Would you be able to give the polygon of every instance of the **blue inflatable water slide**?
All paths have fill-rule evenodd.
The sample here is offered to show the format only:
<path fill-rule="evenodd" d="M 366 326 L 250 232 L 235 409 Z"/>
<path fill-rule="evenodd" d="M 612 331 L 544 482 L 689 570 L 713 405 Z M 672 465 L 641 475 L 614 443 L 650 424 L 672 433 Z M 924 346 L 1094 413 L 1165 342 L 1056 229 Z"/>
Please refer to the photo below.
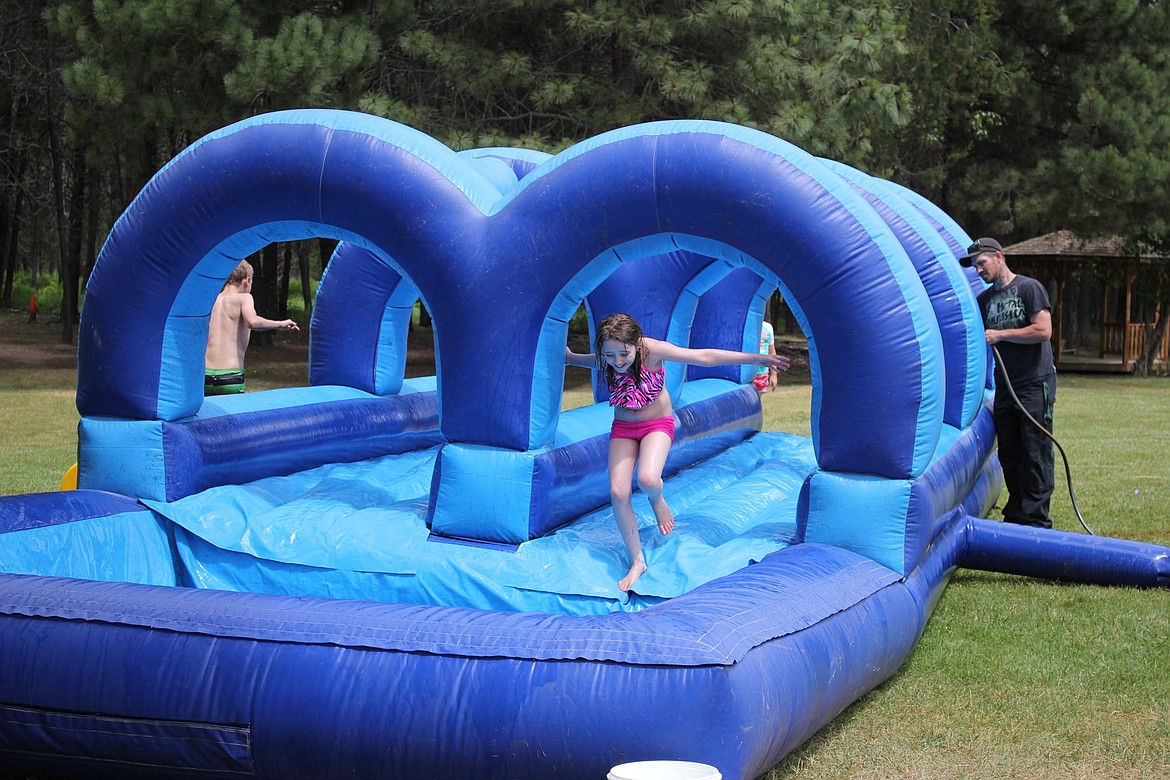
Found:
<path fill-rule="evenodd" d="M 950 217 L 917 194 L 744 127 L 701 121 L 652 122 L 603 134 L 554 156 L 519 148 L 455 151 L 409 127 L 349 111 L 303 110 L 267 114 L 226 127 L 194 143 L 156 174 L 113 227 L 87 285 L 78 344 L 78 490 L 0 497 L 0 765 L 11 775 L 138 778 L 603 778 L 615 764 L 648 759 L 703 761 L 734 780 L 754 779 L 901 667 L 953 571 L 965 567 L 1108 585 L 1170 585 L 1170 550 L 1154 545 L 986 521 L 1003 485 L 989 408 L 993 380 L 975 296 L 983 283 L 956 261 L 970 239 Z M 592 404 L 562 412 L 568 323 L 584 304 L 590 329 L 609 312 L 630 312 L 650 335 L 679 345 L 756 351 L 767 299 L 779 288 L 807 337 L 812 378 L 811 437 L 765 432 L 751 367 L 667 367 L 678 433 L 666 470 L 677 530 L 661 537 L 644 497 L 636 503 L 649 570 L 627 594 L 615 586 L 628 564 L 610 509 L 606 458 L 611 412 L 597 383 Z M 237 263 L 272 242 L 339 239 L 317 291 L 309 335 L 309 386 L 203 398 L 203 358 L 211 304 Z M 410 317 L 420 299 L 433 317 L 436 376 L 404 379 Z"/>

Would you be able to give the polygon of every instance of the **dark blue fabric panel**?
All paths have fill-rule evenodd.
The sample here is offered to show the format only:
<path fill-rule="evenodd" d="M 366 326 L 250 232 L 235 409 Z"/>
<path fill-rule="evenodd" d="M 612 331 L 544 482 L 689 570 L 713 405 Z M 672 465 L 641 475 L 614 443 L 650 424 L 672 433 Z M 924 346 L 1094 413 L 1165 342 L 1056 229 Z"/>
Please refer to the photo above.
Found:
<path fill-rule="evenodd" d="M 7 496 L 0 497 L 0 533 L 5 533 L 62 524 L 138 511 L 149 511 L 134 499 L 108 492 L 92 490 L 67 491 Z"/>
<path fill-rule="evenodd" d="M 15 757 L 30 753 L 47 758 L 68 756 L 73 766 L 86 766 L 85 776 L 92 777 L 95 763 L 108 772 L 142 772 L 163 773 L 169 770 L 180 770 L 188 774 L 213 773 L 217 776 L 252 776 L 251 731 L 248 726 L 174 720 L 156 717 L 130 717 L 17 707 L 0 703 L 0 756 L 7 754 Z"/>
<path fill-rule="evenodd" d="M 600 320 L 609 314 L 623 312 L 631 315 L 638 321 L 647 336 L 662 340 L 667 338 L 673 314 L 681 292 L 698 272 L 715 261 L 711 258 L 682 250 L 678 250 L 664 254 L 627 260 L 587 296 L 590 308 Z"/>
<path fill-rule="evenodd" d="M 405 367 L 407 348 L 406 340 L 410 309 L 403 310 L 393 325 L 394 329 L 387 355 L 379 355 L 380 340 L 385 336 L 383 325 L 390 299 L 403 280 L 399 273 L 371 251 L 355 244 L 343 242 L 334 253 L 322 278 L 314 303 L 309 373 L 310 385 L 343 385 L 374 393 L 378 392 L 375 372 L 381 360 L 389 360 L 401 365 L 399 376 Z"/>
<path fill-rule="evenodd" d="M 586 297 L 586 302 L 595 319 L 594 324 L 610 314 L 627 313 L 636 319 L 647 336 L 661 340 L 667 340 L 681 294 L 697 273 L 715 261 L 711 258 L 683 250 L 677 250 L 666 254 L 628 259 Z M 602 372 L 594 372 L 594 395 L 598 402 L 607 402 L 609 397 Z M 730 308 L 725 314 L 726 318 L 741 321 L 740 312 Z M 713 343 L 702 346 L 720 346 Z M 693 340 L 691 346 L 698 346 Z"/>
<path fill-rule="evenodd" d="M 923 629 L 956 568 L 966 545 L 966 531 L 968 515 L 960 509 L 955 509 L 938 523 L 939 532 L 931 541 L 928 550 L 907 575 L 904 582 L 919 608 Z"/>
<path fill-rule="evenodd" d="M 989 409 L 983 407 L 970 427 L 962 432 L 957 439 L 912 485 L 906 528 L 905 557 L 904 571 L 912 569 L 939 530 L 939 523 L 948 517 L 950 510 L 960 505 L 962 501 L 973 489 L 995 447 L 995 435 L 994 422 Z"/>
<path fill-rule="evenodd" d="M 763 283 L 758 274 L 747 268 L 736 268 L 700 297 L 692 325 L 690 346 L 695 348 L 710 347 L 739 351 L 743 349 L 743 335 L 744 327 L 742 318 L 728 316 L 728 312 L 751 312 L 754 302 L 760 294 Z M 740 366 L 688 366 L 686 376 L 688 380 L 707 378 L 717 378 L 740 382 Z"/>
<path fill-rule="evenodd" d="M 609 436 L 607 432 L 590 438 L 537 455 L 533 467 L 533 489 L 534 511 L 530 515 L 530 538 L 538 537 L 573 519 L 609 502 L 609 480 L 607 467 Z"/>
<path fill-rule="evenodd" d="M 284 475 L 330 463 L 341 463 L 431 447 L 440 442 L 436 396 L 432 391 L 393 397 L 347 400 L 227 415 L 183 423 L 164 423 L 163 438 L 167 470 L 166 500 L 173 501 L 217 485 L 240 484 L 265 477 Z"/>

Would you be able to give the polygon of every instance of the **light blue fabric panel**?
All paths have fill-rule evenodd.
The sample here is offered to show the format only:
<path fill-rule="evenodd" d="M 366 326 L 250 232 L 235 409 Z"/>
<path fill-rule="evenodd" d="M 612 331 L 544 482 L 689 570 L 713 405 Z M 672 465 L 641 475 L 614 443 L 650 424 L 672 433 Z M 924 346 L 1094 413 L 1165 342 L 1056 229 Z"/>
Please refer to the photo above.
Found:
<path fill-rule="evenodd" d="M 515 180 L 522 179 L 546 161 L 552 158 L 552 155 L 546 152 L 521 148 L 505 147 L 488 147 L 461 151 L 457 153 L 462 157 L 478 160 L 489 158 L 505 162 L 512 170 L 514 178 L 510 185 L 515 185 Z"/>
<path fill-rule="evenodd" d="M 318 386 L 281 388 L 256 392 L 205 397 L 198 413 L 181 421 L 212 418 L 225 415 L 236 414 L 345 400 L 373 398 L 370 393 L 350 387 L 331 385 Z M 430 391 L 434 389 L 432 377 Z M 417 382 L 411 386 L 418 389 Z"/>
<path fill-rule="evenodd" d="M 906 574 L 905 551 L 906 526 L 910 503 L 912 481 L 885 479 L 870 476 L 819 471 L 809 480 L 809 505 L 804 541 L 838 546 L 868 557 L 902 574 Z"/>
<path fill-rule="evenodd" d="M 588 438 L 609 430 L 613 419 L 613 410 L 608 404 L 596 403 L 566 411 L 561 414 L 553 446 L 565 446 Z"/>
<path fill-rule="evenodd" d="M 488 156 L 474 157 L 474 166 L 479 173 L 493 185 L 500 194 L 506 193 L 517 185 L 518 178 L 513 168 L 505 161 L 495 157 Z"/>
<path fill-rule="evenodd" d="M 172 586 L 177 584 L 174 564 L 166 531 L 154 514 L 140 507 L 138 511 L 128 512 L 48 525 L 0 534 L 0 572 L 55 577 L 67 577 L 112 582 L 127 582 L 151 585 Z"/>
<path fill-rule="evenodd" d="M 173 420 L 190 414 L 199 408 L 203 397 L 204 365 L 202 357 L 206 351 L 207 339 L 207 318 L 183 317 L 169 317 L 163 339 L 163 360 L 159 378 L 159 396 L 156 416 L 161 420 Z"/>
<path fill-rule="evenodd" d="M 435 392 L 437 389 L 437 377 L 433 375 L 432 376 L 407 378 L 403 380 L 402 386 L 399 395 L 421 392 Z"/>
<path fill-rule="evenodd" d="M 128 420 L 100 417 L 82 417 L 79 423 L 78 468 L 78 488 L 94 488 L 136 497 L 144 497 L 162 500 L 166 498 L 166 469 L 163 441 L 163 421 Z"/>
<path fill-rule="evenodd" d="M 332 464 L 282 477 L 271 477 L 244 485 L 223 486 L 171 502 L 144 500 L 146 504 L 220 549 L 246 552 L 254 557 L 322 568 L 366 569 L 399 574 L 413 573 L 412 555 L 429 534 L 425 526 L 425 506 L 437 447 L 421 451 L 348 464 Z M 386 550 L 401 557 L 388 559 Z"/>
<path fill-rule="evenodd" d="M 486 446 L 453 442 L 441 446 L 432 509 L 432 528 L 435 533 L 460 538 L 478 539 L 517 544 L 528 539 L 531 507 L 536 498 L 533 494 L 533 469 L 536 452 L 509 450 Z"/>

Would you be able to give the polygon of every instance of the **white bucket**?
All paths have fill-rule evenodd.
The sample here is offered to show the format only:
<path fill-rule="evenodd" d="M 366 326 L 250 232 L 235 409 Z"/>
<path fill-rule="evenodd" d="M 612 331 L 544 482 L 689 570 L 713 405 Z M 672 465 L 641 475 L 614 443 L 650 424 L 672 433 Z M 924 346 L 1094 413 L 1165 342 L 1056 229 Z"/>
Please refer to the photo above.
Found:
<path fill-rule="evenodd" d="M 613 767 L 607 776 L 608 780 L 721 780 L 723 775 L 714 767 L 706 764 L 684 761 L 652 760 L 627 763 Z"/>

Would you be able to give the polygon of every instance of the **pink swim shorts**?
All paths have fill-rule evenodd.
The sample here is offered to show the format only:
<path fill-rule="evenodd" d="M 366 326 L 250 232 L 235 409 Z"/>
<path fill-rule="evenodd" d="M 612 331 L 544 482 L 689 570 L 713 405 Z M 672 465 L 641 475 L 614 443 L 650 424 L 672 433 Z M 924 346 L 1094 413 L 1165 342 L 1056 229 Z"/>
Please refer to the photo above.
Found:
<path fill-rule="evenodd" d="M 640 441 L 649 434 L 655 432 L 664 432 L 674 441 L 675 425 L 673 416 L 665 416 L 641 422 L 634 422 L 615 419 L 611 429 L 611 438 L 622 438 Z"/>

